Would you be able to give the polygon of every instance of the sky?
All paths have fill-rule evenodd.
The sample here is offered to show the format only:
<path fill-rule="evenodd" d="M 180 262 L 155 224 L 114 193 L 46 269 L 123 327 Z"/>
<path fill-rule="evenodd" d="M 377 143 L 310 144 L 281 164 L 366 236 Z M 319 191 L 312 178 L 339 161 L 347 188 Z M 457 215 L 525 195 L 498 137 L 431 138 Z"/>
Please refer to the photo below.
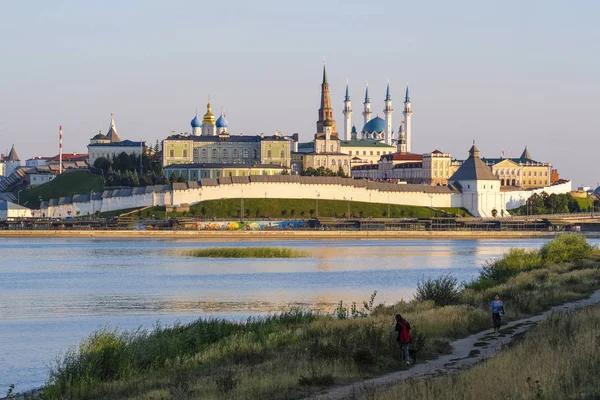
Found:
<path fill-rule="evenodd" d="M 0 144 L 3 153 L 14 144 L 21 159 L 58 154 L 58 125 L 64 126 L 64 151 L 86 153 L 89 139 L 101 130 L 107 132 L 113 111 L 120 138 L 153 142 L 164 139 L 171 131 L 188 132 L 197 108 L 202 116 L 209 96 L 216 115 L 225 108 L 231 134 L 298 133 L 302 141 L 309 141 L 315 133 L 323 62 L 325 56 L 335 118 L 340 132 L 343 126 L 342 104 L 346 81 L 350 84 L 354 122 L 360 132 L 365 83 L 369 82 L 372 111 L 382 114 L 385 86 L 389 78 L 394 106 L 393 125 L 396 130 L 402 118 L 402 101 L 406 82 L 410 85 L 413 114 L 413 152 L 429 152 L 437 148 L 458 158 L 466 158 L 473 139 L 484 157 L 519 156 L 526 145 L 535 160 L 552 163 L 574 185 L 596 186 L 600 180 L 598 98 L 600 91 L 600 24 L 600 2 L 594 0 L 414 1 L 343 0 L 263 1 L 142 0 L 92 2 L 72 0 L 3 2 L 0 17 Z"/>

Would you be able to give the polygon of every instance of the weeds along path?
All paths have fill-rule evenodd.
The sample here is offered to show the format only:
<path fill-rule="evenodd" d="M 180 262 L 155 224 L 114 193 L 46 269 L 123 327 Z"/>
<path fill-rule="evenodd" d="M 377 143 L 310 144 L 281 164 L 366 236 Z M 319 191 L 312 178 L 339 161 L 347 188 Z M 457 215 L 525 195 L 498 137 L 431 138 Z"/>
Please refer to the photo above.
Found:
<path fill-rule="evenodd" d="M 504 325 L 499 334 L 494 333 L 492 328 L 452 342 L 453 352 L 426 363 L 417 364 L 409 369 L 391 373 L 375 378 L 331 389 L 312 396 L 304 400 L 326 400 L 359 399 L 369 398 L 375 389 L 380 389 L 407 379 L 414 379 L 435 377 L 436 375 L 452 373 L 471 366 L 494 355 L 505 345 L 512 341 L 517 335 L 521 334 L 540 321 L 546 318 L 552 313 L 570 311 L 600 302 L 600 289 L 594 292 L 589 298 L 556 306 L 543 313 L 527 318 L 510 322 Z"/>

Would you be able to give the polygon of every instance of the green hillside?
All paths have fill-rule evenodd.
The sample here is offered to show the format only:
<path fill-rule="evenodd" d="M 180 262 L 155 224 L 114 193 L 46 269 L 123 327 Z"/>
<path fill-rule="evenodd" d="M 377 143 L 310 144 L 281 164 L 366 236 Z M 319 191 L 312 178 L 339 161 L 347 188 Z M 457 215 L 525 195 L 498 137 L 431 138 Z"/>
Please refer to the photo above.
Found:
<path fill-rule="evenodd" d="M 424 218 L 452 216 L 448 214 L 470 215 L 464 210 L 455 208 L 442 211 L 434 210 L 426 207 L 399 205 L 377 204 L 361 202 L 351 202 L 340 200 L 318 200 L 318 217 L 365 218 L 369 217 L 376 218 L 388 217 L 395 218 Z M 243 199 L 244 214 L 245 218 L 308 218 L 317 216 L 317 201 L 312 199 Z M 211 218 L 237 218 L 241 216 L 242 200 L 238 199 L 228 199 L 204 201 L 190 207 L 190 212 L 169 212 L 167 216 L 174 217 L 193 216 Z M 155 207 L 143 211 L 138 216 L 145 217 L 153 215 L 157 217 L 165 217 L 165 207 Z"/>
<path fill-rule="evenodd" d="M 29 188 L 20 192 L 20 204 L 29 208 L 39 208 L 40 198 L 45 201 L 53 198 L 70 197 L 74 194 L 90 194 L 90 192 L 101 192 L 103 188 L 101 176 L 93 175 L 88 171 L 79 170 L 71 172 L 65 173 L 59 175 L 53 180 L 47 183 Z"/>

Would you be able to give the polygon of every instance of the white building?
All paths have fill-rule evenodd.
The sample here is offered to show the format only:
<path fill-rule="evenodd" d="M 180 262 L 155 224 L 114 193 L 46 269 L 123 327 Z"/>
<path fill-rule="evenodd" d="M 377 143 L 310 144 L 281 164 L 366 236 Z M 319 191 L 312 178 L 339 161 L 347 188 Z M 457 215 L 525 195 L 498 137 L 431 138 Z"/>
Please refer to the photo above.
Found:
<path fill-rule="evenodd" d="M 95 161 L 99 158 L 103 157 L 109 159 L 117 156 L 122 153 L 140 155 L 145 147 L 145 143 L 126 140 L 121 140 L 117 133 L 117 132 L 114 120 L 114 114 L 111 114 L 111 124 L 107 135 L 103 135 L 101 131 L 90 140 L 90 144 L 88 146 L 88 162 L 90 166 L 93 166 Z"/>
<path fill-rule="evenodd" d="M 7 157 L 4 153 L 0 158 L 0 177 L 7 177 L 11 175 L 15 170 L 21 166 L 20 160 L 13 145 Z"/>
<path fill-rule="evenodd" d="M 32 213 L 30 209 L 5 200 L 0 200 L 0 220 L 3 220 L 11 218 L 23 218 L 32 217 Z"/>
<path fill-rule="evenodd" d="M 462 207 L 466 208 L 472 215 L 484 217 L 501 216 L 507 215 L 506 208 L 506 194 L 501 191 L 500 180 L 480 158 L 478 148 L 474 144 L 469 151 L 469 157 L 448 180 L 449 184 L 455 188 L 461 193 L 462 201 Z"/>

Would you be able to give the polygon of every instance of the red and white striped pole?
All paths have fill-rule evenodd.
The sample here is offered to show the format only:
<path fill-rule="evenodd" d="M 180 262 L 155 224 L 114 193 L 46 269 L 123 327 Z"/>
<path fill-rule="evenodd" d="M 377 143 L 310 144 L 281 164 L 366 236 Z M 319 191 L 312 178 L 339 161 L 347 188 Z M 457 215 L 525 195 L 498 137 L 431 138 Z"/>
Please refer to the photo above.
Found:
<path fill-rule="evenodd" d="M 63 137 L 62 128 L 62 124 L 59 128 L 59 174 L 62 174 L 62 152 L 63 154 L 62 147 L 62 141 Z"/>

